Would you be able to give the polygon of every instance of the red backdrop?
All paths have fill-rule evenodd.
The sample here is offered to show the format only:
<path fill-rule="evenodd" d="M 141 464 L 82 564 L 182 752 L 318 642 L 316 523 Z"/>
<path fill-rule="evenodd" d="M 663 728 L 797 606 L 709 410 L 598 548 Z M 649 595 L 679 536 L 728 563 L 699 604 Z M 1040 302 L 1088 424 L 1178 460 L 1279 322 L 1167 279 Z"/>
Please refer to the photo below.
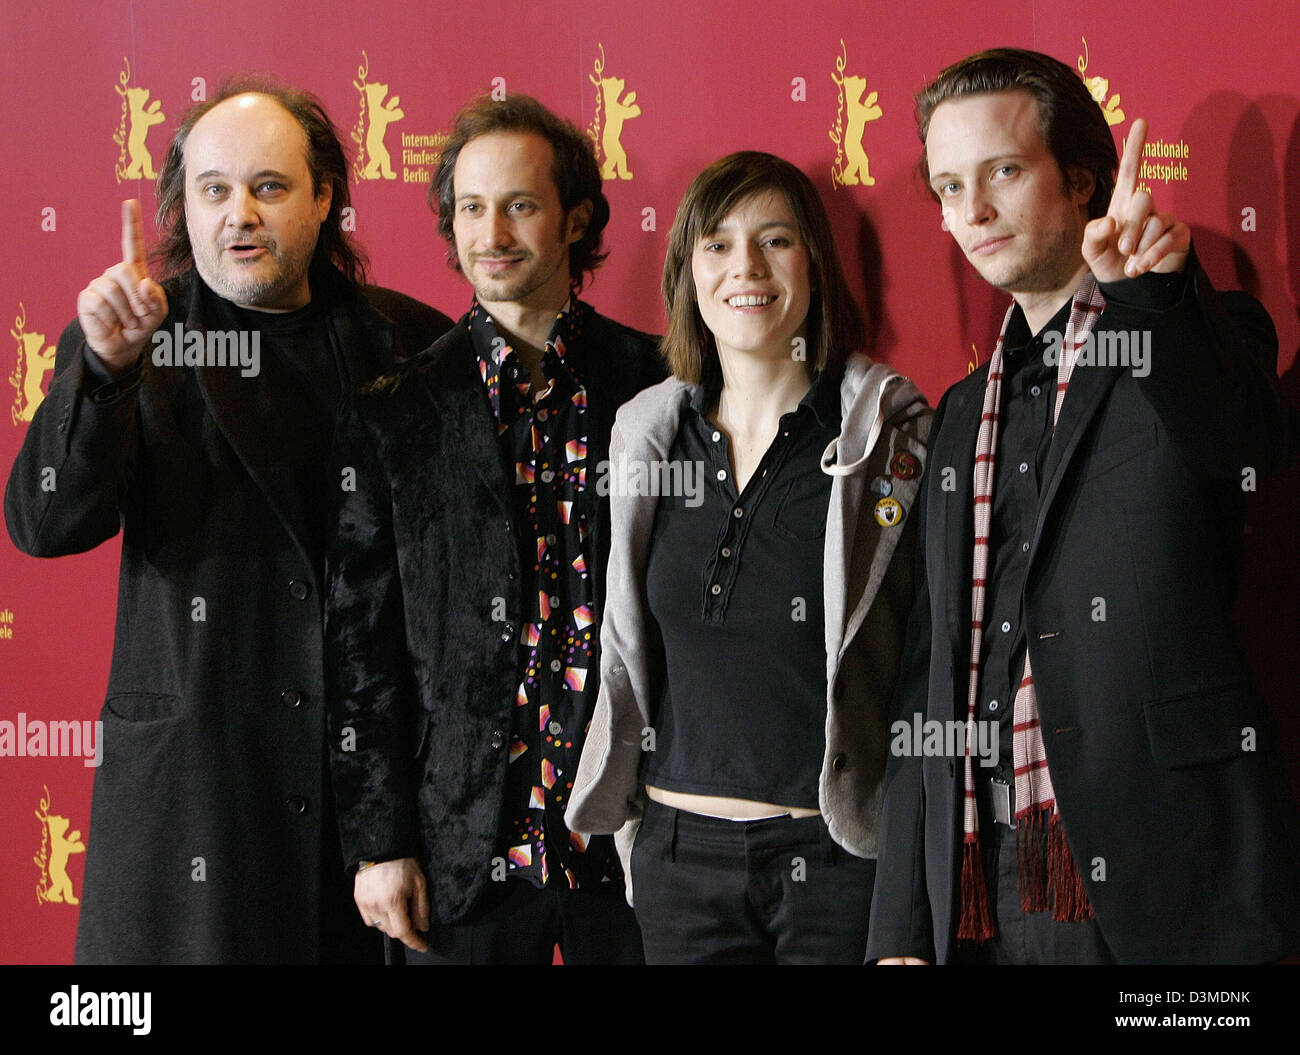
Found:
<path fill-rule="evenodd" d="M 355 231 L 372 255 L 374 279 L 458 315 L 468 306 L 468 287 L 450 270 L 423 197 L 431 160 L 456 111 L 470 96 L 495 90 L 531 93 L 594 134 L 608 170 L 610 259 L 584 296 L 610 316 L 656 333 L 664 325 L 657 280 L 673 211 L 690 178 L 705 164 L 737 148 L 778 152 L 806 169 L 823 190 L 851 282 L 871 314 L 875 354 L 910 373 L 933 400 L 989 353 L 1006 300 L 978 281 L 945 233 L 914 172 L 919 149 L 910 97 L 936 71 L 973 50 L 996 45 L 1031 46 L 1079 67 L 1122 140 L 1135 116 L 1148 117 L 1153 155 L 1146 176 L 1159 205 L 1192 224 L 1200 254 L 1217 285 L 1249 289 L 1262 299 L 1279 327 L 1283 386 L 1300 402 L 1296 352 L 1300 335 L 1300 31 L 1291 0 L 1140 5 L 1112 0 L 957 5 L 928 0 L 889 6 L 837 0 L 683 0 L 432 3 L 312 3 L 121 0 L 92 5 L 59 0 L 44 4 L 5 4 L 0 23 L 11 56 L 1 70 L 5 136 L 16 148 L 7 168 L 8 263 L 0 287 L 0 308 L 11 320 L 0 395 L 0 466 L 7 472 L 48 379 L 53 346 L 87 280 L 119 258 L 119 200 L 133 195 L 154 206 L 149 167 L 158 165 L 181 112 L 232 72 L 269 70 L 320 95 L 361 156 L 354 170 Z M 0 544 L 0 722 L 94 720 L 103 704 L 113 633 L 119 545 L 51 562 L 21 556 L 6 539 Z M 80 757 L 14 757 L 0 756 L 0 962 L 65 962 L 71 959 L 77 909 L 60 895 L 81 892 L 93 772 Z M 1241 621 L 1257 675 L 1285 730 L 1293 779 L 1300 784 L 1300 678 L 1290 653 L 1297 636 L 1299 473 L 1292 471 L 1252 495 Z"/>

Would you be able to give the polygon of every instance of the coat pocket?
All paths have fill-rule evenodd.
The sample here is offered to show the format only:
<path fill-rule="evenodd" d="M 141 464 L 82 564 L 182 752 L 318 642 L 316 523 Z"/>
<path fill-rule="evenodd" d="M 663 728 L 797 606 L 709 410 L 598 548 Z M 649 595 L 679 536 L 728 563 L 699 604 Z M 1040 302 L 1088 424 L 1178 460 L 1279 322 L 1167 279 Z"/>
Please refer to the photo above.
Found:
<path fill-rule="evenodd" d="M 1251 724 L 1246 715 L 1242 685 L 1232 685 L 1205 693 L 1149 702 L 1143 710 L 1152 755 L 1157 762 L 1169 768 L 1180 768 L 1228 761 L 1242 756 L 1244 729 Z"/>
<path fill-rule="evenodd" d="M 104 706 L 105 716 L 111 716 L 127 723 L 144 723 L 161 721 L 179 716 L 182 711 L 182 698 L 176 695 L 132 692 L 111 694 L 107 698 Z"/>

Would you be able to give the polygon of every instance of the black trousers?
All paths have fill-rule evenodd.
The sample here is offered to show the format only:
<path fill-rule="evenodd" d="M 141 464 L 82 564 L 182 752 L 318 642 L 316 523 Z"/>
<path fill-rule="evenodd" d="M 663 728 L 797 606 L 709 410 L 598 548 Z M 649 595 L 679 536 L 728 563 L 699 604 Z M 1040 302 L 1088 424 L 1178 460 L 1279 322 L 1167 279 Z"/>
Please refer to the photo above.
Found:
<path fill-rule="evenodd" d="M 732 821 L 684 812 L 650 801 L 632 853 L 633 897 L 649 963 L 771 964 L 776 963 L 863 963 L 876 861 L 853 857 L 834 842 L 822 817 Z"/>
<path fill-rule="evenodd" d="M 623 882 L 606 882 L 595 888 L 575 889 L 553 884 L 540 889 L 523 879 L 488 884 L 488 889 L 470 914 L 459 923 L 432 926 L 428 935 L 429 953 L 402 948 L 407 965 L 490 964 L 551 965 L 557 944 L 566 965 L 641 965 L 644 961 L 640 935 L 634 915 L 626 902 Z"/>

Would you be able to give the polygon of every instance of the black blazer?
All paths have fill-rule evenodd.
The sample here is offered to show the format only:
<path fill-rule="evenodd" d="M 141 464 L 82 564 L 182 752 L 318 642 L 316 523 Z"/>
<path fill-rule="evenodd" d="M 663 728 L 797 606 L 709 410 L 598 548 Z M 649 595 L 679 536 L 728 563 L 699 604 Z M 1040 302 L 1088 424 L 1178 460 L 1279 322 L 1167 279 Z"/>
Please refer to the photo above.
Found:
<path fill-rule="evenodd" d="M 346 863 L 411 856 L 420 860 L 428 878 L 433 920 L 452 923 L 469 911 L 490 874 L 505 800 L 508 736 L 517 678 L 517 640 L 521 621 L 520 574 L 511 480 L 507 478 L 490 409 L 464 318 L 428 350 L 379 379 L 342 411 L 336 433 L 335 461 L 339 472 L 355 469 L 355 490 L 344 490 L 335 539 L 327 550 L 326 659 L 333 775 Z M 589 484 L 582 497 L 590 524 L 597 619 L 603 610 L 609 537 L 608 501 L 595 495 L 599 463 L 608 458 L 609 434 L 618 406 L 665 375 L 654 338 L 593 314 L 583 339 L 588 407 Z M 572 863 L 583 881 L 581 857 Z"/>
<path fill-rule="evenodd" d="M 1121 366 L 1079 366 L 1074 371 L 1047 461 L 1022 605 L 1049 767 L 1069 842 L 1106 941 L 1119 962 L 1261 962 L 1300 948 L 1292 808 L 1281 772 L 1279 743 L 1252 681 L 1231 619 L 1243 523 L 1243 469 L 1264 472 L 1289 460 L 1296 445 L 1294 414 L 1275 384 L 1276 334 L 1263 308 L 1245 293 L 1216 296 L 1194 260 L 1186 297 L 1168 312 L 1146 312 L 1110 304 L 1094 332 L 1152 331 L 1150 373 L 1141 378 Z M 973 528 L 972 481 L 976 438 L 988 365 L 949 390 L 936 414 L 921 509 L 918 592 L 905 647 L 895 719 L 966 719 Z M 890 758 L 868 956 L 914 955 L 944 963 L 953 954 L 962 841 L 963 762 L 959 757 Z M 1105 620 L 1095 619 L 1097 597 L 1105 600 Z"/>

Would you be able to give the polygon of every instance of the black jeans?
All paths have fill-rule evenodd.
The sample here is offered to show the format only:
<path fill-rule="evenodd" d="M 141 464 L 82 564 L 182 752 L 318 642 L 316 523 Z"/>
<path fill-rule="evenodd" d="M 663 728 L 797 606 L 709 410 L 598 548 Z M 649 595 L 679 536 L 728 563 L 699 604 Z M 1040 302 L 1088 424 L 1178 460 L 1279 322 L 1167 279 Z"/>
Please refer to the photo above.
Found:
<path fill-rule="evenodd" d="M 853 857 L 834 842 L 821 816 L 794 819 L 788 816 L 756 821 L 730 821 L 684 812 L 650 801 L 632 853 L 633 896 L 648 963 L 711 963 L 744 964 L 801 963 L 863 964 L 876 861 Z"/>
<path fill-rule="evenodd" d="M 402 948 L 407 965 L 486 964 L 551 965 L 557 944 L 566 965 L 639 965 L 644 962 L 636 920 L 626 901 L 623 881 L 605 882 L 598 887 L 575 889 L 553 884 L 541 889 L 522 879 L 510 879 L 499 883 L 489 883 L 487 891 L 466 918 L 454 924 L 432 926 L 428 935 L 429 953 L 421 953 Z"/>

